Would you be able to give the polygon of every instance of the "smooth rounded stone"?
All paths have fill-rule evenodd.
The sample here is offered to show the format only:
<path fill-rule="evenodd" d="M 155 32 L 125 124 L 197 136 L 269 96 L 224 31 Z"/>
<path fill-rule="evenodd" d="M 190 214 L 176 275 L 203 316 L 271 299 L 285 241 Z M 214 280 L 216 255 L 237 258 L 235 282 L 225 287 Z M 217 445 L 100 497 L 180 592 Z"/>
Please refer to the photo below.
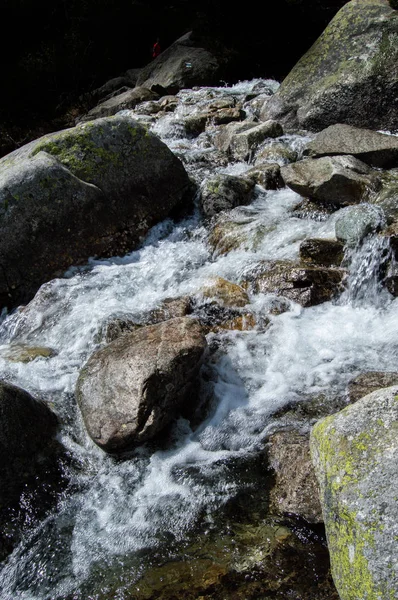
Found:
<path fill-rule="evenodd" d="M 254 180 L 256 184 L 261 185 L 264 189 L 269 190 L 275 190 L 280 189 L 284 186 L 284 182 L 281 176 L 279 164 L 275 163 L 264 163 L 260 164 L 245 172 L 245 177 L 250 178 Z"/>
<path fill-rule="evenodd" d="M 398 13 L 391 8 L 387 0 L 351 0 L 342 7 L 319 38 L 293 68 L 284 80 L 278 90 L 264 105 L 260 118 L 278 120 L 286 127 L 296 129 L 301 128 L 313 131 L 320 131 L 333 124 L 342 123 L 378 130 L 395 130 L 398 126 L 398 116 L 396 108 L 398 73 L 398 46 L 396 42 L 398 31 Z"/>
<path fill-rule="evenodd" d="M 232 135 L 228 150 L 232 157 L 238 160 L 248 160 L 254 153 L 259 145 L 266 139 L 279 137 L 283 135 L 283 129 L 280 123 L 273 120 L 269 120 L 263 123 L 257 124 L 253 127 L 244 131 L 239 132 Z"/>
<path fill-rule="evenodd" d="M 385 372 L 374 371 L 370 372 L 367 372 L 360 375 L 351 381 L 348 386 L 348 394 L 350 403 L 354 403 L 361 398 L 377 390 L 391 386 L 398 385 L 398 372 Z"/>
<path fill-rule="evenodd" d="M 44 464 L 44 457 L 49 444 L 56 432 L 58 420 L 54 413 L 50 410 L 46 404 L 33 398 L 28 392 L 13 385 L 0 381 L 0 508 L 17 501 L 28 481 L 41 477 L 41 468 L 40 463 Z"/>
<path fill-rule="evenodd" d="M 335 239 L 311 238 L 303 241 L 300 245 L 300 259 L 304 262 L 308 262 L 316 265 L 328 267 L 335 266 L 340 266 L 344 256 L 344 247 L 343 243 Z"/>
<path fill-rule="evenodd" d="M 254 166 L 258 166 L 268 162 L 273 162 L 278 164 L 281 166 L 297 161 L 298 153 L 290 148 L 288 145 L 282 142 L 277 142 L 266 146 L 257 152 L 255 157 Z"/>
<path fill-rule="evenodd" d="M 101 119 L 59 132 L 49 134 L 22 147 L 0 160 L 0 286 L 0 306 L 12 306 L 30 299 L 42 283 L 63 274 L 72 264 L 80 264 L 92 256 L 110 256 L 124 254 L 140 243 L 150 227 L 184 204 L 191 193 L 192 185 L 182 164 L 163 142 L 129 116 L 117 116 Z"/>
<path fill-rule="evenodd" d="M 371 233 L 379 231 L 385 224 L 385 220 L 383 210 L 375 205 L 367 204 L 360 204 L 356 206 L 349 206 L 339 210 L 336 214 L 335 231 L 337 240 L 341 241 L 346 246 L 352 247 L 361 242 L 365 236 Z"/>
<path fill-rule="evenodd" d="M 80 373 L 76 388 L 76 397 L 89 435 L 98 446 L 109 453 L 124 453 L 155 437 L 181 412 L 189 413 L 194 407 L 195 399 L 193 384 L 201 365 L 206 347 L 206 341 L 202 328 L 195 320 L 186 317 L 172 319 L 159 324 L 140 328 L 133 332 L 122 336 L 92 355 Z"/>
<path fill-rule="evenodd" d="M 245 178 L 222 174 L 218 174 L 211 178 L 206 180 L 201 189 L 201 205 L 203 212 L 206 217 L 212 217 L 220 212 L 229 210 L 241 205 L 249 204 L 251 200 L 255 185 L 253 180 Z"/>
<path fill-rule="evenodd" d="M 344 124 L 337 124 L 330 126 L 322 131 L 310 142 L 306 146 L 303 151 L 303 155 L 315 158 L 329 155 L 351 155 L 371 166 L 385 169 L 389 169 L 398 166 L 398 137 L 363 128 L 356 127 Z"/>
<path fill-rule="evenodd" d="M 337 156 L 335 157 L 326 157 L 315 159 L 306 159 L 281 167 L 281 175 L 286 185 L 294 191 L 303 196 L 319 202 L 339 206 L 344 206 L 357 203 L 367 198 L 369 193 L 377 189 L 378 183 L 378 178 L 376 173 L 364 163 L 350 156 Z"/>
<path fill-rule="evenodd" d="M 177 93 L 180 89 L 217 84 L 219 69 L 219 62 L 215 55 L 199 45 L 201 41 L 194 36 L 192 32 L 188 32 L 163 51 L 160 55 L 141 70 L 136 84 L 147 88 L 158 87 L 163 88 L 164 94 Z"/>
<path fill-rule="evenodd" d="M 142 87 L 131 89 L 112 97 L 93 108 L 86 115 L 80 116 L 77 123 L 81 123 L 94 120 L 99 118 L 111 116 L 122 110 L 133 109 L 140 103 L 158 99 L 159 95 L 149 89 Z"/>
<path fill-rule="evenodd" d="M 398 446 L 397 428 L 398 418 L 398 387 L 394 386 L 373 392 L 336 414 L 319 421 L 311 431 L 311 453 L 321 491 L 321 501 L 328 541 L 333 578 L 340 596 L 341 600 L 398 598 L 398 523 L 397 482 Z"/>
<path fill-rule="evenodd" d="M 50 358 L 56 355 L 58 353 L 51 348 L 47 347 L 31 346 L 24 344 L 16 344 L 14 343 L 4 348 L 0 349 L 0 356 L 11 362 L 16 362 L 27 363 L 39 358 Z"/>
<path fill-rule="evenodd" d="M 242 285 L 254 293 L 276 294 L 287 298 L 305 307 L 317 305 L 332 299 L 340 289 L 342 281 L 345 275 L 345 271 L 337 268 L 326 268 L 303 265 L 287 261 L 263 261 L 257 265 L 253 271 L 247 275 L 247 279 Z"/>
<path fill-rule="evenodd" d="M 267 446 L 269 464 L 275 475 L 275 482 L 270 493 L 270 507 L 272 512 L 282 515 L 287 514 L 295 514 L 310 523 L 322 523 L 323 519 L 319 496 L 319 491 L 314 469 L 311 461 L 309 439 L 309 434 L 304 435 L 294 430 L 276 432 L 270 436 Z"/>

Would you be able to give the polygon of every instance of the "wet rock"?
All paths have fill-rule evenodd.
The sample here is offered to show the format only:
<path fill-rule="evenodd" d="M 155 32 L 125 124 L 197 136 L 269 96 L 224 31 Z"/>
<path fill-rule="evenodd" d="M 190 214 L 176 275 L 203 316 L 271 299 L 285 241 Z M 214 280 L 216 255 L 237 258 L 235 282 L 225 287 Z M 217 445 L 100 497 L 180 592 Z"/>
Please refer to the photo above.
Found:
<path fill-rule="evenodd" d="M 201 204 L 203 212 L 206 217 L 211 217 L 222 211 L 229 210 L 237 206 L 248 204 L 251 200 L 255 184 L 251 179 L 229 175 L 219 174 L 205 181 L 201 189 Z"/>
<path fill-rule="evenodd" d="M 200 113 L 190 116 L 184 120 L 184 124 L 186 132 L 189 136 L 195 137 L 199 135 L 205 131 L 206 125 L 210 118 L 210 113 Z"/>
<path fill-rule="evenodd" d="M 328 540 L 333 578 L 341 599 L 366 598 L 371 599 L 395 597 L 398 587 L 398 552 L 396 540 L 398 536 L 397 471 L 398 445 L 396 432 L 398 419 L 398 386 L 373 392 L 340 412 L 318 422 L 311 432 L 311 453 L 321 491 L 321 501 Z"/>
<path fill-rule="evenodd" d="M 131 89 L 115 96 L 96 106 L 85 115 L 79 118 L 77 122 L 81 123 L 94 120 L 99 118 L 111 116 L 122 110 L 131 109 L 135 108 L 140 103 L 152 100 L 157 100 L 160 96 L 145 87 Z"/>
<path fill-rule="evenodd" d="M 380 174 L 381 188 L 377 193 L 369 198 L 369 202 L 378 206 L 383 210 L 387 224 L 390 225 L 398 219 L 398 169 L 387 171 L 385 171 Z"/>
<path fill-rule="evenodd" d="M 245 172 L 245 177 L 253 179 L 257 184 L 261 185 L 264 189 L 269 190 L 276 190 L 284 187 L 284 182 L 281 176 L 279 164 L 275 163 L 263 163 L 265 164 L 260 164 Z"/>
<path fill-rule="evenodd" d="M 205 299 L 212 301 L 227 307 L 243 307 L 249 303 L 249 298 L 246 291 L 240 286 L 224 279 L 220 277 L 216 277 L 210 284 L 203 287 L 200 292 L 199 295 Z"/>
<path fill-rule="evenodd" d="M 159 103 L 162 108 L 165 112 L 172 112 L 177 108 L 178 104 L 179 101 L 177 97 L 173 95 L 166 95 L 168 96 L 163 96 L 159 101 Z"/>
<path fill-rule="evenodd" d="M 160 140 L 128 116 L 117 116 L 98 120 L 43 137 L 17 150 L 0 160 L 0 295 L 0 306 L 12 306 L 31 297 L 42 283 L 62 274 L 70 265 L 84 262 L 91 256 L 110 256 L 126 253 L 139 242 L 152 225 L 166 217 L 172 209 L 182 205 L 191 184 L 182 164 Z"/>
<path fill-rule="evenodd" d="M 196 85 L 203 86 L 217 83 L 219 67 L 218 59 L 210 52 L 201 46 L 201 41 L 194 36 L 190 31 L 168 47 L 155 59 L 142 69 L 137 81 L 137 86 L 142 86 L 150 89 L 154 86 L 163 88 L 164 94 L 175 93 L 184 88 L 191 88 Z"/>
<path fill-rule="evenodd" d="M 280 514 L 294 514 L 304 519 L 310 523 L 319 523 L 323 522 L 322 512 L 320 503 L 318 486 L 313 465 L 311 461 L 309 439 L 309 435 L 303 435 L 296 431 L 275 432 L 269 439 L 268 450 L 269 463 L 275 474 L 275 483 L 270 493 L 270 503 L 271 511 Z"/>
<path fill-rule="evenodd" d="M 218 110 L 211 116 L 211 120 L 212 124 L 217 126 L 230 123 L 232 122 L 241 121 L 245 118 L 245 114 L 243 110 L 238 107 L 231 108 L 223 108 Z"/>
<path fill-rule="evenodd" d="M 353 247 L 364 239 L 365 236 L 371 233 L 379 231 L 385 224 L 385 220 L 383 210 L 379 207 L 369 204 L 360 204 L 356 206 L 349 206 L 338 211 L 335 226 L 336 238 L 346 246 Z"/>
<path fill-rule="evenodd" d="M 387 0 L 351 0 L 342 7 L 319 38 L 299 61 L 284 80 L 278 90 L 265 104 L 261 115 L 263 119 L 277 119 L 286 127 L 301 128 L 313 131 L 320 131 L 333 124 L 342 123 L 378 130 L 395 130 L 398 125 L 398 117 L 395 107 L 398 76 L 398 48 L 395 42 L 398 30 L 398 14 L 390 6 Z"/>
<path fill-rule="evenodd" d="M 80 373 L 76 389 L 77 400 L 89 435 L 97 445 L 107 452 L 120 453 L 131 449 L 155 437 L 182 411 L 188 413 L 195 401 L 192 386 L 200 367 L 206 347 L 206 341 L 201 327 L 195 320 L 186 317 L 172 319 L 159 324 L 140 328 L 133 332 L 120 337 L 104 348 L 93 354 Z"/>
<path fill-rule="evenodd" d="M 376 189 L 378 184 L 377 175 L 364 163 L 350 156 L 337 156 L 335 157 L 325 157 L 317 159 L 307 159 L 281 167 L 281 174 L 287 186 L 300 195 L 322 203 L 339 206 L 344 206 L 357 203 L 366 198 L 368 193 Z"/>
<path fill-rule="evenodd" d="M 344 247 L 343 243 L 335 239 L 313 238 L 304 240 L 300 245 L 300 259 L 305 262 L 321 266 L 329 267 L 334 266 L 340 266 L 344 255 Z"/>
<path fill-rule="evenodd" d="M 339 289 L 345 273 L 342 269 L 315 267 L 297 264 L 286 261 L 263 261 L 251 272 L 243 285 L 254 293 L 272 293 L 283 296 L 305 307 L 313 306 L 332 299 Z"/>
<path fill-rule="evenodd" d="M 23 344 L 11 344 L 10 346 L 0 350 L 0 356 L 12 362 L 28 363 L 38 358 L 50 358 L 56 355 L 56 351 L 51 348 L 46 347 L 30 346 Z"/>
<path fill-rule="evenodd" d="M 159 102 L 155 101 L 145 101 L 137 106 L 135 109 L 135 116 L 138 115 L 156 115 L 163 110 L 163 109 Z"/>
<path fill-rule="evenodd" d="M 325 204 L 321 204 L 312 201 L 308 199 L 303 199 L 300 203 L 293 208 L 292 214 L 298 218 L 305 219 L 310 219 L 321 222 L 328 220 L 331 214 L 336 211 L 334 205 Z"/>
<path fill-rule="evenodd" d="M 233 136 L 237 135 L 255 128 L 257 124 L 249 121 L 245 121 L 243 122 L 236 123 L 231 123 L 224 126 L 220 126 L 219 130 L 214 137 L 214 143 L 216 147 L 220 150 L 224 152 L 229 152 Z"/>
<path fill-rule="evenodd" d="M 287 144 L 281 142 L 277 142 L 266 146 L 259 151 L 256 155 L 254 163 L 255 166 L 261 165 L 265 162 L 274 162 L 282 166 L 289 163 L 296 162 L 298 157 L 298 153 L 290 148 Z"/>
<path fill-rule="evenodd" d="M 391 386 L 398 385 L 398 372 L 383 372 L 374 371 L 370 372 L 367 372 L 360 375 L 350 382 L 348 386 L 348 394 L 350 402 L 353 403 L 365 396 L 377 390 Z"/>
<path fill-rule="evenodd" d="M 228 150 L 235 159 L 240 160 L 248 160 L 262 142 L 268 138 L 275 138 L 283 135 L 283 130 L 281 125 L 275 121 L 269 120 L 264 123 L 258 124 L 244 131 L 238 132 L 232 135 Z"/>
<path fill-rule="evenodd" d="M 360 128 L 342 124 L 336 124 L 329 127 L 320 132 L 312 141 L 307 144 L 303 152 L 303 156 L 309 156 L 313 158 L 317 158 L 329 155 L 350 155 L 354 156 L 363 162 L 371 166 L 385 169 L 389 169 L 398 166 L 398 137 L 392 136 L 368 129 Z"/>
<path fill-rule="evenodd" d="M 215 219 L 211 223 L 208 238 L 208 242 L 215 256 L 228 253 L 239 248 L 246 250 L 257 250 L 267 232 L 271 231 L 273 226 L 267 226 L 258 222 L 252 215 L 243 213 L 241 208 L 237 208 L 227 213 L 222 213 Z"/>

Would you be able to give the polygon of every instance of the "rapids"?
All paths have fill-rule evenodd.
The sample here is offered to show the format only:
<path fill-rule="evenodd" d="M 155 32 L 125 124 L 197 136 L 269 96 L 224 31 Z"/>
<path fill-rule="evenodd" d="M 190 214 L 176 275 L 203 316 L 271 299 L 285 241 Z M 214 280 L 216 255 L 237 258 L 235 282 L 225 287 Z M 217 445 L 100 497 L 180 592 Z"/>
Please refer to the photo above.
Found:
<path fill-rule="evenodd" d="M 305 309 L 290 301 L 288 312 L 270 316 L 270 326 L 263 330 L 209 334 L 209 344 L 219 348 L 209 359 L 201 385 L 202 394 L 212 395 L 211 409 L 204 420 L 194 431 L 183 418 L 176 424 L 168 447 L 143 447 L 122 461 L 106 456 L 87 438 L 72 396 L 79 370 L 99 344 L 100 334 L 110 316 L 129 316 L 139 320 L 146 311 L 158 307 L 163 299 L 193 294 L 215 274 L 236 283 L 261 259 L 296 259 L 301 241 L 311 237 L 334 237 L 334 217 L 299 216 L 294 210 L 302 199 L 288 188 L 269 192 L 257 185 L 254 203 L 234 210 L 234 217 L 248 233 L 265 232 L 255 248 L 239 248 L 224 255 L 213 254 L 207 242 L 207 228 L 198 210 L 178 223 L 168 220 L 153 228 L 140 248 L 127 255 L 106 260 L 91 259 L 85 268 L 71 268 L 64 277 L 45 284 L 27 307 L 0 318 L 0 377 L 50 402 L 64 423 L 59 438 L 71 454 L 71 462 L 65 466 L 70 482 L 55 507 L 43 520 L 28 519 L 21 543 L 0 568 L 0 595 L 3 600 L 43 600 L 67 598 L 97 598 L 96 584 L 108 569 L 119 572 L 116 598 L 124 598 L 125 583 L 137 580 L 147 566 L 174 555 L 198 524 L 212 529 L 218 510 L 237 495 L 244 484 L 226 468 L 230 461 L 243 459 L 260 451 L 267 436 L 277 426 L 276 415 L 281 408 L 311 395 L 344 396 L 348 381 L 357 375 L 368 370 L 394 371 L 398 361 L 398 301 L 379 286 L 375 275 L 383 248 L 375 251 L 376 239 L 369 238 L 362 247 L 345 256 L 349 273 L 347 290 L 336 300 Z M 184 118 L 203 108 L 211 100 L 228 97 L 242 98 L 256 88 L 267 94 L 277 90 L 277 82 L 257 80 L 222 88 L 204 88 L 180 92 L 178 110 L 150 124 L 153 131 L 180 156 L 193 179 L 200 183 L 216 171 L 239 175 L 250 167 L 249 163 L 217 164 L 217 154 L 208 131 L 193 140 L 185 135 Z M 49 347 L 56 351 L 53 357 L 24 363 L 8 361 L 6 351 L 14 344 Z M 267 312 L 274 299 L 272 295 L 251 295 L 251 309 L 259 316 Z M 308 135 L 284 135 L 282 140 L 299 153 Z"/>

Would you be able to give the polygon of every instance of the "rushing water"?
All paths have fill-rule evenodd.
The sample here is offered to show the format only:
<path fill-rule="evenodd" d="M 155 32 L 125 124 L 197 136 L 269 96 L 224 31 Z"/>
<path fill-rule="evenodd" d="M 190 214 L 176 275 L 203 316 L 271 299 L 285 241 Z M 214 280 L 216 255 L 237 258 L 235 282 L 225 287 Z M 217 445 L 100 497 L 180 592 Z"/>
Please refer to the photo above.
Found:
<path fill-rule="evenodd" d="M 183 418 L 176 425 L 169 448 L 141 448 L 124 462 L 104 455 L 87 437 L 75 408 L 73 394 L 79 370 L 100 342 L 100 334 L 110 317 L 128 316 L 138 320 L 149 310 L 159 306 L 163 299 L 196 293 L 215 274 L 237 283 L 260 259 L 297 259 L 300 242 L 309 237 L 334 237 L 334 218 L 304 218 L 293 211 L 302 199 L 291 190 L 267 191 L 257 186 L 255 202 L 234 211 L 235 219 L 247 233 L 264 232 L 255 247 L 243 247 L 223 255 L 212 254 L 207 241 L 207 231 L 198 211 L 178 225 L 168 220 L 153 228 L 142 247 L 125 256 L 106 260 L 90 260 L 86 268 L 70 270 L 65 277 L 44 285 L 26 309 L 4 316 L 0 328 L 0 376 L 30 391 L 34 395 L 50 401 L 65 423 L 59 437 L 74 459 L 67 468 L 71 486 L 60 497 L 58 505 L 43 521 L 30 525 L 22 541 L 0 570 L 1 600 L 35 600 L 71 598 L 98 573 L 111 568 L 129 572 L 130 581 L 139 576 L 146 561 L 153 564 L 158 554 L 186 537 L 200 519 L 210 523 L 218 508 L 239 492 L 239 480 L 226 475 L 225 464 L 258 451 L 274 425 L 273 414 L 282 407 L 314 394 L 343 395 L 349 380 L 367 370 L 395 371 L 398 358 L 398 303 L 380 286 L 376 276 L 380 258 L 387 253 L 377 238 L 371 238 L 345 258 L 349 274 L 347 291 L 338 299 L 306 310 L 291 301 L 289 310 L 276 316 L 267 312 L 274 297 L 263 294 L 251 295 L 251 308 L 258 316 L 269 314 L 271 322 L 267 329 L 209 335 L 209 342 L 217 340 L 221 347 L 208 361 L 209 378 L 203 385 L 204 393 L 212 392 L 212 407 L 205 421 L 193 431 Z M 257 80 L 232 87 L 181 92 L 178 110 L 153 123 L 152 128 L 182 159 L 193 178 L 200 182 L 215 172 L 242 173 L 251 166 L 245 163 L 217 164 L 218 156 L 208 132 L 192 140 L 184 134 L 184 117 L 204 107 L 213 99 L 235 96 L 241 98 L 256 86 L 270 93 L 277 88 L 276 82 Z M 14 343 L 50 347 L 56 352 L 52 358 L 23 363 L 8 361 L 6 351 Z M 282 136 L 290 147 L 298 152 L 307 140 L 305 136 Z M 116 597 L 124 598 L 122 582 Z"/>

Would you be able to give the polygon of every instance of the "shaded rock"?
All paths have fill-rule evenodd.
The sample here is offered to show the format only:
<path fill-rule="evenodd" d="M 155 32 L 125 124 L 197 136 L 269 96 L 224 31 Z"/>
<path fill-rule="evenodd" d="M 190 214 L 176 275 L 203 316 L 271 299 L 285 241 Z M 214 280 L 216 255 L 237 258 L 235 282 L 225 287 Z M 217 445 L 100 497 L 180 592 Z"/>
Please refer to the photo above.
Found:
<path fill-rule="evenodd" d="M 397 432 L 398 414 L 398 386 L 373 392 L 340 412 L 318 422 L 311 432 L 311 453 L 321 491 L 321 501 L 330 552 L 333 578 L 341 599 L 365 598 L 371 600 L 396 597 L 398 586 L 398 550 L 396 541 L 398 536 L 397 472 L 398 450 Z"/>
<path fill-rule="evenodd" d="M 360 128 L 342 124 L 336 124 L 329 127 L 320 132 L 312 141 L 307 144 L 303 152 L 303 156 L 309 156 L 315 158 L 330 155 L 352 155 L 370 166 L 388 169 L 398 166 L 398 137 L 381 133 L 368 129 Z"/>
<path fill-rule="evenodd" d="M 245 117 L 245 113 L 241 108 L 237 107 L 233 107 L 229 108 L 223 108 L 218 110 L 212 115 L 211 120 L 212 124 L 217 126 L 230 123 L 231 122 L 242 121 Z"/>
<path fill-rule="evenodd" d="M 327 267 L 334 266 L 340 266 L 344 255 L 344 247 L 343 243 L 334 239 L 314 238 L 304 240 L 300 245 L 300 259 L 305 262 Z"/>
<path fill-rule="evenodd" d="M 256 125 L 244 131 L 238 132 L 232 135 L 228 150 L 235 159 L 242 160 L 248 160 L 262 142 L 268 138 L 275 138 L 283 135 L 283 131 L 282 127 L 277 121 L 270 120 Z"/>
<path fill-rule="evenodd" d="M 135 109 L 134 116 L 139 115 L 155 115 L 163 111 L 163 109 L 159 102 L 155 101 L 145 101 L 137 106 Z"/>
<path fill-rule="evenodd" d="M 93 120 L 98 118 L 111 116 L 122 110 L 131 109 L 135 108 L 139 104 L 146 101 L 157 100 L 159 97 L 155 92 L 143 87 L 128 90 L 122 93 L 112 97 L 90 110 L 86 115 L 79 117 L 78 122 L 80 123 Z"/>
<path fill-rule="evenodd" d="M 261 149 L 256 155 L 254 163 L 255 166 L 261 165 L 265 162 L 272 162 L 282 165 L 288 164 L 296 161 L 298 157 L 298 153 L 290 148 L 288 145 L 282 142 L 275 142 Z"/>
<path fill-rule="evenodd" d="M 370 233 L 380 230 L 385 224 L 385 220 L 383 210 L 379 207 L 369 204 L 360 204 L 356 206 L 349 206 L 338 211 L 335 226 L 336 238 L 345 245 L 352 247 L 362 241 L 364 237 Z"/>
<path fill-rule="evenodd" d="M 152 88 L 152 86 L 161 86 L 165 94 L 175 93 L 184 88 L 190 88 L 197 85 L 201 86 L 210 85 L 217 83 L 219 68 L 219 63 L 217 59 L 212 53 L 200 46 L 200 40 L 195 39 L 194 33 L 190 32 L 180 38 L 165 50 L 154 60 L 141 70 L 137 82 L 137 86 Z"/>
<path fill-rule="evenodd" d="M 323 522 L 318 486 L 313 465 L 311 461 L 309 439 L 309 435 L 302 435 L 296 431 L 282 431 L 269 436 L 268 453 L 269 463 L 275 474 L 275 483 L 270 493 L 270 510 L 279 514 L 294 514 L 311 523 L 319 523 Z"/>
<path fill-rule="evenodd" d="M 381 372 L 376 371 L 372 372 L 367 372 L 360 375 L 350 382 L 348 386 L 348 394 L 350 402 L 353 403 L 365 396 L 377 390 L 391 386 L 398 385 L 398 372 Z"/>
<path fill-rule="evenodd" d="M 325 157 L 317 159 L 307 159 L 281 167 L 281 175 L 286 185 L 296 192 L 303 196 L 319 202 L 341 206 L 357 203 L 365 199 L 370 191 L 377 188 L 377 175 L 364 163 L 350 156 L 339 156 L 335 157 Z"/>
<path fill-rule="evenodd" d="M 398 48 L 396 41 L 398 30 L 398 14 L 390 6 L 387 0 L 352 0 L 342 7 L 319 38 L 285 78 L 278 90 L 265 104 L 262 113 L 263 120 L 275 119 L 288 127 L 319 131 L 333 124 L 342 123 L 374 129 L 393 130 L 398 126 L 396 103 L 398 84 Z"/>
<path fill-rule="evenodd" d="M 120 337 L 104 348 L 93 354 L 80 373 L 76 389 L 77 400 L 89 435 L 97 445 L 107 452 L 118 453 L 129 450 L 155 437 L 182 411 L 188 414 L 194 402 L 192 384 L 199 370 L 206 347 L 206 340 L 199 324 L 191 318 L 175 318 L 159 324 L 140 328 L 133 332 Z"/>
<path fill-rule="evenodd" d="M 0 479 L 2 483 L 0 490 L 0 506 L 8 505 L 17 501 L 26 483 L 40 477 L 40 462 L 43 462 L 43 455 L 55 434 L 57 426 L 57 418 L 45 404 L 35 399 L 27 392 L 13 385 L 0 381 Z"/>
<path fill-rule="evenodd" d="M 199 113 L 194 115 L 190 116 L 184 120 L 184 126 L 187 134 L 194 137 L 199 135 L 205 131 L 206 125 L 210 118 L 210 113 Z"/>
<path fill-rule="evenodd" d="M 378 205 L 383 210 L 388 226 L 395 222 L 394 221 L 398 220 L 398 169 L 387 171 L 385 171 L 380 174 L 381 188 L 377 193 L 369 198 L 369 202 Z"/>
<path fill-rule="evenodd" d="M 0 306 L 12 305 L 30 298 L 42 283 L 61 274 L 71 265 L 86 261 L 90 256 L 110 256 L 125 253 L 141 241 L 149 228 L 183 203 L 191 184 L 182 164 L 162 142 L 129 116 L 118 116 L 98 120 L 43 137 L 17 150 L 0 160 L 0 298 Z"/>
<path fill-rule="evenodd" d="M 245 172 L 245 177 L 253 179 L 256 183 L 260 185 L 265 189 L 276 190 L 284 187 L 284 182 L 281 176 L 279 164 L 273 163 L 266 164 L 260 164 Z"/>
<path fill-rule="evenodd" d="M 251 179 L 222 174 L 219 174 L 205 181 L 201 189 L 201 204 L 203 212 L 206 217 L 211 217 L 222 211 L 229 210 L 238 206 L 248 204 L 251 200 L 255 184 Z"/>
<path fill-rule="evenodd" d="M 306 266 L 285 261 L 263 261 L 249 274 L 244 286 L 254 293 L 272 293 L 283 296 L 305 307 L 313 306 L 332 299 L 339 289 L 345 273 L 342 269 Z"/>

